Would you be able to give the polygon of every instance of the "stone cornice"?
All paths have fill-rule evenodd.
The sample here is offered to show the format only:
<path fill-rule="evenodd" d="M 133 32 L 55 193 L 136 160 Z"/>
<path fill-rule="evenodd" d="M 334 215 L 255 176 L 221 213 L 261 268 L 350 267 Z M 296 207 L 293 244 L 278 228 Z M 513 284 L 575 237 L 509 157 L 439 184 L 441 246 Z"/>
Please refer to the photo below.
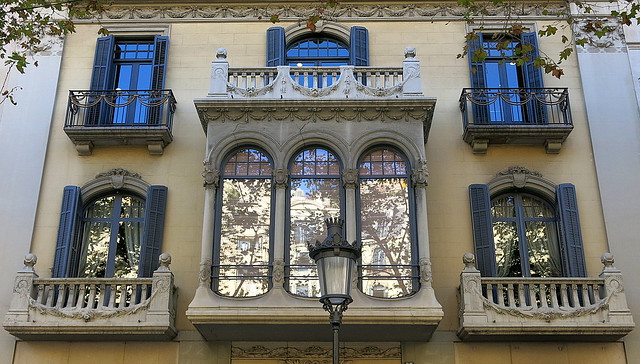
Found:
<path fill-rule="evenodd" d="M 314 7 L 308 5 L 311 1 L 282 1 L 274 3 L 220 2 L 213 6 L 203 1 L 186 1 L 177 5 L 169 4 L 164 6 L 162 1 L 136 1 L 136 4 L 127 5 L 117 2 L 106 10 L 101 20 L 102 23 L 139 20 L 144 21 L 171 22 L 207 19 L 213 21 L 256 21 L 265 22 L 274 14 L 278 14 L 281 21 L 297 21 L 308 17 L 315 12 Z M 415 1 L 409 2 L 387 1 L 373 3 L 362 1 L 355 1 L 347 3 L 342 3 L 336 8 L 327 9 L 325 13 L 326 20 L 355 20 L 378 21 L 403 20 L 444 20 L 461 19 L 467 10 L 453 1 Z M 530 18 L 556 18 L 555 14 L 563 12 L 565 8 L 561 0 L 553 4 L 523 1 L 518 6 L 507 8 L 503 5 L 487 5 L 485 17 L 501 17 L 507 14 Z M 90 22 L 95 19 L 85 19 Z"/>
<path fill-rule="evenodd" d="M 203 128 L 206 133 L 208 123 L 213 122 L 221 123 L 230 122 L 240 123 L 251 122 L 319 122 L 331 121 L 336 122 L 407 122 L 418 121 L 422 122 L 428 131 L 436 102 L 436 98 L 417 97 L 415 98 L 380 100 L 288 100 L 272 99 L 253 100 L 231 99 L 205 98 L 194 100 Z"/>

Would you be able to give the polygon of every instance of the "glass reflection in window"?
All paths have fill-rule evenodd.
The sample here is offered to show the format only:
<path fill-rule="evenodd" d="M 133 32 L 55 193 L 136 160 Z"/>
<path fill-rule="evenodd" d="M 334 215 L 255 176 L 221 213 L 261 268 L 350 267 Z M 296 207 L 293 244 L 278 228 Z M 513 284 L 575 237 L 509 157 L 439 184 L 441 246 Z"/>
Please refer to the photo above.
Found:
<path fill-rule="evenodd" d="M 261 242 L 270 240 L 271 207 L 272 189 L 271 183 L 272 167 L 271 159 L 264 153 L 254 148 L 244 148 L 233 154 L 224 164 L 221 187 L 221 212 L 219 220 L 219 242 L 217 246 L 216 263 L 217 275 L 213 282 L 215 291 L 222 295 L 234 297 L 251 297 L 266 293 L 269 288 L 269 275 L 270 253 L 269 245 Z"/>
<path fill-rule="evenodd" d="M 290 184 L 289 207 L 290 218 L 288 283 L 289 291 L 295 294 L 318 298 L 320 294 L 315 265 L 311 263 L 308 254 L 307 241 L 324 240 L 326 233 L 324 219 L 331 217 L 341 217 L 341 186 L 340 163 L 335 154 L 324 148 L 317 147 L 303 150 L 293 158 L 290 164 Z M 302 290 L 302 286 L 308 287 Z"/>

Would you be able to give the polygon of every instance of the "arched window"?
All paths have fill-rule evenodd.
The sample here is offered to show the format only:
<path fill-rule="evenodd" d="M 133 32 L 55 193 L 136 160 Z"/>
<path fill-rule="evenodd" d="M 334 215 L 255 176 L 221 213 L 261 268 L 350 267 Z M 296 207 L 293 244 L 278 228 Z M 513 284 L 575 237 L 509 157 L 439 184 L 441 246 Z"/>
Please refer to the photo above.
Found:
<path fill-rule="evenodd" d="M 140 252 L 143 233 L 145 210 L 145 201 L 141 198 L 132 195 L 117 193 L 99 198 L 89 204 L 85 209 L 82 220 L 82 236 L 80 262 L 78 274 L 80 277 L 113 278 L 134 278 L 138 276 L 138 267 L 140 260 Z"/>
<path fill-rule="evenodd" d="M 342 217 L 342 211 L 341 164 L 335 154 L 329 150 L 321 147 L 311 147 L 303 150 L 293 157 L 289 165 L 290 177 L 289 220 L 288 288 L 290 293 L 312 297 L 316 297 L 320 294 L 315 266 L 310 262 L 307 245 L 307 241 L 323 240 L 326 235 L 325 219 L 329 217 Z"/>
<path fill-rule="evenodd" d="M 412 220 L 413 210 L 409 180 L 409 166 L 404 156 L 390 148 L 382 147 L 371 150 L 359 160 L 359 190 L 360 238 L 362 242 L 362 267 L 361 288 L 364 293 L 378 297 L 396 298 L 409 295 L 419 290 L 415 268 L 416 250 Z"/>
<path fill-rule="evenodd" d="M 562 275 L 562 263 L 557 232 L 557 221 L 555 209 L 548 203 L 542 199 L 530 194 L 520 193 L 509 193 L 495 197 L 491 201 L 491 209 L 497 269 L 497 276 L 502 277 L 556 277 Z"/>
<path fill-rule="evenodd" d="M 66 186 L 64 189 L 52 275 L 56 277 L 130 278 L 137 277 L 150 277 L 158 265 L 158 258 L 162 246 L 164 223 L 168 189 L 164 186 L 150 185 L 141 179 L 139 175 L 122 169 L 114 169 L 105 173 L 101 173 L 82 187 Z"/>
<path fill-rule="evenodd" d="M 214 290 L 221 295 L 235 297 L 251 297 L 266 293 L 269 288 L 270 241 L 271 237 L 272 175 L 273 166 L 270 157 L 265 153 L 255 148 L 245 147 L 234 152 L 224 161 L 218 196 L 219 212 L 216 227 L 217 231 L 214 255 Z"/>
<path fill-rule="evenodd" d="M 286 51 L 286 64 L 299 67 L 306 66 L 334 66 L 349 65 L 350 53 L 348 45 L 337 39 L 328 36 L 318 35 L 313 35 L 289 44 Z"/>

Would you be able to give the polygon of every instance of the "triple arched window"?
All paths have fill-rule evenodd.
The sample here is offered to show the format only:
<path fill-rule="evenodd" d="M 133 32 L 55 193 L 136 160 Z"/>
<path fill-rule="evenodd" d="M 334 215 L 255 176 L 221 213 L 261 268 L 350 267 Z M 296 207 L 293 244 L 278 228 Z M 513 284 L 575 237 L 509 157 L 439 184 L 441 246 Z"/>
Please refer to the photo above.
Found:
<path fill-rule="evenodd" d="M 323 239 L 326 235 L 324 220 L 328 217 L 352 218 L 356 220 L 356 232 L 349 233 L 362 240 L 363 248 L 359 274 L 360 289 L 369 296 L 395 298 L 413 294 L 418 290 L 417 271 L 417 251 L 414 221 L 413 193 L 409 181 L 410 166 L 406 157 L 396 149 L 385 146 L 375 147 L 362 154 L 357 161 L 358 180 L 355 188 L 346 188 L 343 182 L 344 164 L 336 152 L 324 146 L 318 145 L 306 147 L 293 153 L 286 162 L 288 177 L 283 204 L 275 204 L 275 187 L 272 181 L 274 162 L 268 154 L 257 147 L 247 146 L 232 151 L 221 166 L 221 180 L 217 195 L 218 210 L 215 233 L 213 288 L 220 295 L 234 297 L 252 297 L 266 293 L 270 287 L 274 249 L 276 244 L 284 246 L 285 289 L 295 296 L 316 297 L 320 294 L 315 266 L 308 256 L 307 242 Z M 273 227 L 274 215 L 284 215 L 284 227 Z M 274 242 L 275 229 L 284 229 L 284 242 Z M 351 212 L 346 209 L 347 195 L 356 202 L 357 208 Z"/>

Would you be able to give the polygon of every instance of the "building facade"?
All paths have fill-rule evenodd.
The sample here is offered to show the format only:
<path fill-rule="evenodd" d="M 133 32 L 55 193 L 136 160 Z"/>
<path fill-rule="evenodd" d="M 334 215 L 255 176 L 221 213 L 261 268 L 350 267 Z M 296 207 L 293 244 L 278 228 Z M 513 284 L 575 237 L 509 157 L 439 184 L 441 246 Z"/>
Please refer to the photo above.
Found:
<path fill-rule="evenodd" d="M 469 49 L 483 48 L 489 56 L 483 63 L 458 58 L 467 32 L 475 26 L 463 20 L 464 9 L 448 2 L 343 3 L 312 30 L 299 20 L 308 16 L 311 3 L 216 4 L 195 1 L 177 5 L 160 2 L 117 3 L 110 7 L 101 22 L 110 35 L 97 36 L 100 25 L 78 19 L 77 32 L 65 38 L 58 79 L 52 81 L 42 119 L 41 183 L 23 194 L 38 200 L 19 214 L 32 217 L 22 236 L 11 238 L 11 253 L 26 257 L 7 256 L 6 310 L 3 361 L 15 363 L 323 363 L 331 361 L 331 328 L 320 303 L 317 273 L 307 254 L 307 242 L 325 239 L 324 218 L 337 217 L 344 221 L 342 237 L 362 242 L 363 250 L 341 333 L 342 359 L 350 363 L 633 363 L 636 354 L 633 312 L 637 313 L 632 217 L 638 215 L 625 199 L 634 180 L 638 107 L 635 80 L 633 34 L 622 35 L 610 43 L 592 44 L 564 63 L 565 76 L 557 80 L 532 66 L 500 61 L 523 47 L 553 55 L 561 49 L 559 38 L 538 38 L 537 31 L 558 20 L 550 14 L 564 3 L 531 3 L 518 10 L 524 26 L 522 35 L 505 38 L 501 34 L 506 9 L 496 6 Z M 282 23 L 264 21 L 277 13 Z M 620 128 L 609 127 L 613 114 Z"/>

